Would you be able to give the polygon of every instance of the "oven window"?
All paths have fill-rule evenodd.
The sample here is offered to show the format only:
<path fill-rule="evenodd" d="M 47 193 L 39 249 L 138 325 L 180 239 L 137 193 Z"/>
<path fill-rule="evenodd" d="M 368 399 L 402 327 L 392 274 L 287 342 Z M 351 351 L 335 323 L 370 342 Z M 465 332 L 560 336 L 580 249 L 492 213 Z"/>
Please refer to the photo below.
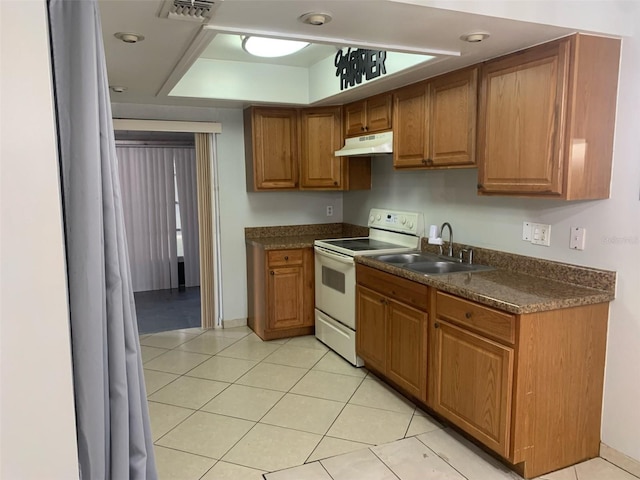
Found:
<path fill-rule="evenodd" d="M 322 266 L 322 284 L 343 294 L 345 293 L 345 274 L 341 272 L 337 271 L 325 266 Z"/>

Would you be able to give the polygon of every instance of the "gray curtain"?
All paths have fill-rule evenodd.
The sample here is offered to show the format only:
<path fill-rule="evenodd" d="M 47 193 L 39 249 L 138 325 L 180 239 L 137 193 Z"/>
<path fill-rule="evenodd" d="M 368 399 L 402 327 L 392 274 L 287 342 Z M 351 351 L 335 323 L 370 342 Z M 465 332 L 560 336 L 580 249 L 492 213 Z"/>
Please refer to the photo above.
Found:
<path fill-rule="evenodd" d="M 96 0 L 50 0 L 48 4 L 58 128 L 67 255 L 74 383 L 80 468 L 82 479 L 157 479 L 149 423 L 134 304 L 127 254 L 108 87 L 98 8 Z"/>

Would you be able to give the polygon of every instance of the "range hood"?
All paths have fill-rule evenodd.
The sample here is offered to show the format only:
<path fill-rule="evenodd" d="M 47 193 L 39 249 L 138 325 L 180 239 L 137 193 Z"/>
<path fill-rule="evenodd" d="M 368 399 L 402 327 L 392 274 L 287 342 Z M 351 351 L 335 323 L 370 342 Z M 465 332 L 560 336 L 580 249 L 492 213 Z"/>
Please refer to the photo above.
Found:
<path fill-rule="evenodd" d="M 335 156 L 366 156 L 392 153 L 393 149 L 393 132 L 389 131 L 380 133 L 345 139 L 345 145 L 342 149 L 335 151 Z"/>

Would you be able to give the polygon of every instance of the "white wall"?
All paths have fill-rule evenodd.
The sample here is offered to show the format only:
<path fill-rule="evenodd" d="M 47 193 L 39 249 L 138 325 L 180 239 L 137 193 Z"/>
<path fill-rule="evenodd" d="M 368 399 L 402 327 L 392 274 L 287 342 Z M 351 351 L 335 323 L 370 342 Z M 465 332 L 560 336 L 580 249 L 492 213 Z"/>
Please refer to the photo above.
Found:
<path fill-rule="evenodd" d="M 243 122 L 242 109 L 226 109 L 150 106 L 113 103 L 112 107 L 114 118 L 126 118 L 195 121 L 214 121 L 222 123 L 222 133 L 217 136 L 222 267 L 223 303 L 223 320 L 243 319 L 247 317 L 246 262 L 244 228 L 248 226 L 263 226 L 342 222 L 342 194 L 337 192 L 268 192 L 246 193 Z M 326 205 L 334 205 L 334 216 L 326 217 Z"/>
<path fill-rule="evenodd" d="M 50 72 L 45 1 L 4 1 L 0 2 L 0 65 L 2 105 L 0 109 L 1 181 L 1 314 L 0 335 L 1 341 L 0 478 L 25 480 L 54 479 L 66 480 L 78 478 L 76 440 L 63 236 Z M 17 49 L 15 38 L 21 38 Z"/>
<path fill-rule="evenodd" d="M 640 461 L 640 376 L 637 371 L 640 360 L 640 145 L 638 138 L 640 122 L 640 37 L 624 39 L 622 57 L 614 152 L 614 163 L 611 198 L 603 201 L 569 202 L 529 199 L 482 197 L 476 196 L 477 170 L 417 172 L 394 172 L 391 157 L 376 159 L 373 170 L 373 187 L 371 192 L 352 192 L 344 195 L 344 220 L 353 223 L 363 222 L 370 207 L 393 207 L 424 212 L 426 225 L 450 221 L 457 242 L 549 259 L 618 271 L 616 300 L 611 303 L 605 386 L 602 437 L 604 443 Z M 536 246 L 521 240 L 523 220 L 552 224 L 550 247 Z M 587 230 L 585 251 L 569 250 L 569 230 L 570 226 L 582 226 Z"/>

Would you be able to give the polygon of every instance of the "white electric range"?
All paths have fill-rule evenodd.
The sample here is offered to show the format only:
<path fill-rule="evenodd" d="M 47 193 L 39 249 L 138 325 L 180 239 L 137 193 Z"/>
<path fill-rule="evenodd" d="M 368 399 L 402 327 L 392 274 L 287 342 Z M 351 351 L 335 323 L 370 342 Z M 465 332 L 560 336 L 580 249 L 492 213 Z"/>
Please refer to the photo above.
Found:
<path fill-rule="evenodd" d="M 314 243 L 315 255 L 315 333 L 316 337 L 355 366 L 362 366 L 363 362 L 356 354 L 356 271 L 354 257 L 358 255 L 367 255 L 405 252 L 419 249 L 423 223 L 421 213 L 373 208 L 370 212 L 368 223 L 369 237 L 316 240 Z"/>

